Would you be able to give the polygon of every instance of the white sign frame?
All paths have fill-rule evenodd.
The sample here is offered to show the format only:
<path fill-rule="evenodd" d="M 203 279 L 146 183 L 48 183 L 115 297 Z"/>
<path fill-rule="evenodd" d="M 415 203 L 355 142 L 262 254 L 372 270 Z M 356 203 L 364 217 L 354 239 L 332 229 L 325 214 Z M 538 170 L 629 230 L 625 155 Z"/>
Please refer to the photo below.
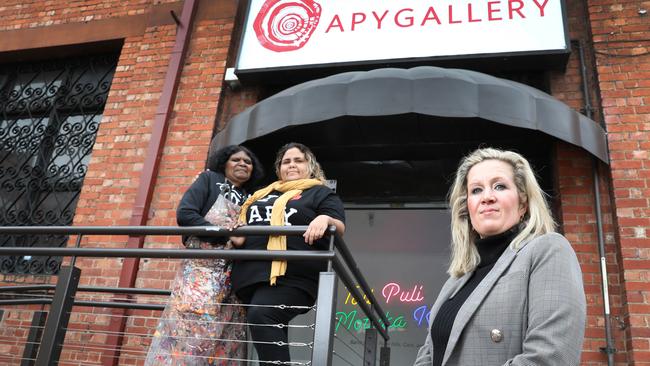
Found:
<path fill-rule="evenodd" d="M 570 51 L 565 0 L 249 0 L 237 59 L 236 74 L 242 73 L 390 62 L 394 63 L 444 59 L 464 59 L 503 56 L 566 54 Z"/>

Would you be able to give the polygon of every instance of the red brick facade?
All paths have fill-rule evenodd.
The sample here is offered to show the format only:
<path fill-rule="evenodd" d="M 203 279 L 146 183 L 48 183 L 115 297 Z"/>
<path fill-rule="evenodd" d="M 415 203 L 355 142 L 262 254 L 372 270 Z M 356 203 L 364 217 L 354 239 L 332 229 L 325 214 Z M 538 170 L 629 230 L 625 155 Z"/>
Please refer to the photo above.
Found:
<path fill-rule="evenodd" d="M 590 102 L 594 108 L 593 120 L 606 124 L 611 165 L 599 164 L 600 182 L 613 337 L 615 341 L 617 364 L 650 365 L 650 74 L 650 15 L 641 14 L 643 9 L 650 11 L 650 2 L 593 0 L 567 1 L 570 38 L 581 42 L 585 49 Z M 182 1 L 142 0 L 84 1 L 5 0 L 0 6 L 0 59 L 17 59 L 35 50 L 25 48 L 15 38 L 37 39 L 35 48 L 65 46 L 112 39 L 123 39 L 123 45 L 74 220 L 74 225 L 128 225 L 132 216 L 148 144 L 177 30 L 169 9 L 180 15 Z M 211 137 L 235 114 L 257 101 L 258 86 L 231 90 L 224 83 L 225 68 L 234 62 L 231 46 L 238 37 L 237 1 L 232 0 L 201 0 L 182 73 L 157 176 L 147 225 L 175 226 L 175 207 L 185 189 L 204 166 Z M 603 365 L 608 358 L 598 349 L 605 346 L 603 303 L 593 184 L 593 159 L 584 150 L 559 142 L 556 149 L 560 221 L 563 231 L 577 252 L 582 267 L 588 306 L 588 319 L 582 359 L 582 365 Z M 551 72 L 551 93 L 574 109 L 581 110 L 585 105 L 578 52 L 572 52 L 565 72 Z M 76 264 L 83 269 L 84 285 L 117 286 L 121 275 L 121 259 L 79 259 Z M 141 260 L 137 276 L 137 287 L 168 288 L 176 269 L 166 261 Z M 73 317 L 74 328 L 89 329 L 105 327 L 109 320 L 106 312 L 98 311 Z M 85 246 L 125 247 L 128 237 L 94 237 Z M 149 334 L 156 319 L 130 320 L 126 332 Z M 66 349 L 62 359 L 96 363 L 100 352 L 74 352 Z M 181 241 L 176 237 L 148 237 L 145 247 L 178 247 Z M 121 347 L 143 350 L 145 345 L 139 337 L 126 337 Z M 67 343 L 85 342 L 83 332 L 67 339 Z M 19 351 L 0 342 L 0 353 Z M 5 276 L 5 283 L 23 282 L 18 276 Z M 56 47 L 37 50 L 43 59 Z M 106 336 L 94 335 L 91 343 L 103 343 Z M 153 313 L 141 311 L 133 313 L 146 316 Z M 120 364 L 134 363 L 125 357 Z"/>
<path fill-rule="evenodd" d="M 621 317 L 625 328 L 622 333 L 628 355 L 627 361 L 636 365 L 650 365 L 650 248 L 649 188 L 650 110 L 650 21 L 647 12 L 650 7 L 649 2 L 615 1 L 589 1 L 589 8 L 594 51 L 596 55 L 600 94 L 604 117 L 607 126 L 611 165 L 611 191 L 615 214 L 616 253 L 620 283 Z"/>

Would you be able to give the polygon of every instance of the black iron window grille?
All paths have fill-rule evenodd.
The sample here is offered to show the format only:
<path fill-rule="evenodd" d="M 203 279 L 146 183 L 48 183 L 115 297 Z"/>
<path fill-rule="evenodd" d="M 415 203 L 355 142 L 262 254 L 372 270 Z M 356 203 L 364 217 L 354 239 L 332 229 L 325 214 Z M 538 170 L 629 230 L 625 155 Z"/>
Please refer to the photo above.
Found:
<path fill-rule="evenodd" d="M 78 57 L 52 61 L 21 63 L 0 65 L 0 226 L 59 226 L 71 224 L 114 73 L 117 62 L 117 54 Z M 3 256 L 0 260 L 0 273 L 54 274 L 59 271 L 61 257 Z M 68 236 L 50 235 L 0 235 L 0 247 L 65 247 Z"/>

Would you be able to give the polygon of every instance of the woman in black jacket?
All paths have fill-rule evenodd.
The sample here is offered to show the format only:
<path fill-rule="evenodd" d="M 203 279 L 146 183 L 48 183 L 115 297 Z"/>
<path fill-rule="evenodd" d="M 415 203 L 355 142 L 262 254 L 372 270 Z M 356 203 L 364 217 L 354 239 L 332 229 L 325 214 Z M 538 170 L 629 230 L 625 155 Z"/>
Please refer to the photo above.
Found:
<path fill-rule="evenodd" d="M 343 204 L 338 196 L 329 188 L 324 185 L 325 176 L 314 155 L 308 147 L 299 143 L 289 143 L 280 149 L 276 158 L 275 166 L 277 181 L 257 191 L 243 204 L 240 219 L 246 226 L 263 226 L 304 225 L 308 227 L 303 237 L 291 236 L 251 236 L 230 238 L 236 247 L 255 250 L 325 250 L 329 248 L 328 241 L 324 236 L 329 225 L 335 226 L 339 236 L 345 231 L 345 216 Z M 233 289 L 244 303 L 250 304 L 247 310 L 247 320 L 260 362 L 283 364 L 290 361 L 290 353 L 288 345 L 288 323 L 299 314 L 307 312 L 314 303 L 317 293 L 319 272 L 327 270 L 323 261 L 285 261 L 241 260 L 234 262 L 232 274 Z"/>
<path fill-rule="evenodd" d="M 230 262 L 223 259 L 191 259 L 182 261 L 180 273 L 173 283 L 170 302 L 166 307 L 155 333 L 144 366 L 184 365 L 188 366 L 229 365 L 236 366 L 245 358 L 246 347 L 244 342 L 237 342 L 245 340 L 245 312 L 239 301 L 232 292 L 230 282 Z M 177 221 L 180 226 L 204 226 L 221 225 L 226 221 L 222 210 L 212 210 L 220 195 L 224 195 L 215 207 L 231 206 L 228 201 L 238 206 L 247 199 L 249 190 L 263 175 L 261 166 L 255 155 L 244 146 L 228 146 L 214 152 L 208 159 L 208 170 L 201 173 L 184 194 L 177 210 Z M 227 237 L 190 237 L 183 237 L 183 244 L 189 248 L 209 248 L 222 249 L 227 247 Z M 236 212 L 232 215 L 236 224 Z"/>
<path fill-rule="evenodd" d="M 200 174 L 183 196 L 177 209 L 177 222 L 179 226 L 208 226 L 213 225 L 205 219 L 205 215 L 215 202 L 220 193 L 224 192 L 229 200 L 240 206 L 246 199 L 249 193 L 255 185 L 263 176 L 263 169 L 257 157 L 246 147 L 234 145 L 230 145 L 220 149 L 209 156 L 208 163 L 208 169 Z M 224 243 L 228 238 L 222 237 L 200 238 L 211 243 Z M 187 238 L 183 238 L 185 243 Z"/>

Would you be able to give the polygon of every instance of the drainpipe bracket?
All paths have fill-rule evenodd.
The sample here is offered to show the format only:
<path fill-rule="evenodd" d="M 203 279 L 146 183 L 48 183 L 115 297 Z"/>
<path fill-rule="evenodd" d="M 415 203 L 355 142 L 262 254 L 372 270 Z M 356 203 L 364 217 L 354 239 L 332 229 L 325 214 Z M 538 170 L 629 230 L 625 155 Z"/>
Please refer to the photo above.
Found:
<path fill-rule="evenodd" d="M 611 354 L 615 354 L 616 352 L 616 348 L 612 347 L 601 347 L 599 348 L 602 353 Z"/>
<path fill-rule="evenodd" d="M 170 10 L 170 14 L 174 21 L 177 26 L 181 26 L 181 21 L 177 14 L 176 14 L 174 10 Z"/>

